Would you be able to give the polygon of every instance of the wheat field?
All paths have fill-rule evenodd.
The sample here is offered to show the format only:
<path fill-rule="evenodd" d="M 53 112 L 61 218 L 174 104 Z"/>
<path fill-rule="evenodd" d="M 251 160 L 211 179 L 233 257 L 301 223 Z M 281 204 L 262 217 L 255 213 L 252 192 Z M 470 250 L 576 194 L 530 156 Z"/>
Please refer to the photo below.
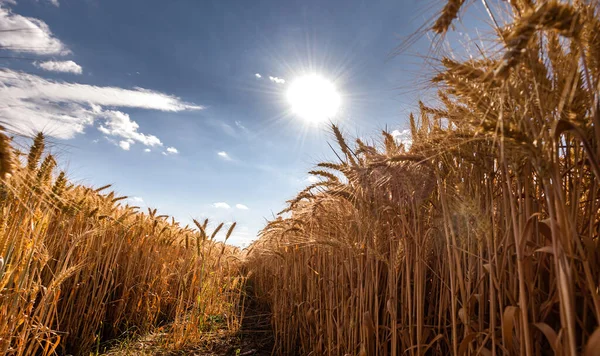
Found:
<path fill-rule="evenodd" d="M 211 327 L 211 316 L 224 316 L 225 327 L 235 329 L 240 321 L 240 301 L 244 280 L 238 272 L 237 248 L 213 241 L 220 230 L 225 230 L 222 223 L 209 232 L 207 220 L 195 228 L 184 227 L 153 210 L 141 213 L 138 207 L 122 204 L 127 197 L 118 197 L 106 187 L 93 188 L 70 183 L 63 172 L 55 172 L 56 161 L 52 154 L 46 154 L 44 135 L 39 133 L 26 156 L 11 148 L 8 137 L 3 133 L 0 137 L 0 172 L 3 177 L 0 193 L 0 343 L 0 354 L 15 355 L 64 354 L 88 354 L 102 340 L 147 332 L 168 322 L 171 331 L 163 342 L 174 350 L 201 337 L 203 331 Z M 225 233 L 227 238 L 235 228 L 233 224 Z"/>
<path fill-rule="evenodd" d="M 303 189 L 262 231 L 257 241 L 244 251 L 214 240 L 220 235 L 227 241 L 236 225 L 210 227 L 207 220 L 186 228 L 153 210 L 141 211 L 105 187 L 89 187 L 71 183 L 46 148 L 43 133 L 35 137 L 27 153 L 15 149 L 7 132 L 0 137 L 0 353 L 9 355 L 84 354 L 98 352 L 100 343 L 165 329 L 161 344 L 175 352 L 203 339 L 215 326 L 234 334 L 241 329 L 246 298 L 269 307 L 275 355 L 600 355 L 600 3 L 596 1 L 509 1 L 483 1 L 498 51 L 484 50 L 466 60 L 442 55 L 434 61 L 429 82 L 438 97 L 429 103 L 418 102 L 419 110 L 410 116 L 411 141 L 399 142 L 388 131 L 373 139 L 350 138 L 337 125 L 331 125 L 338 160 L 319 163 L 311 173 L 321 180 Z M 428 28 L 441 41 L 470 2 L 449 0 Z"/>
<path fill-rule="evenodd" d="M 413 144 L 406 148 L 385 131 L 380 141 L 370 144 L 359 139 L 351 142 L 333 125 L 340 160 L 318 164 L 313 174 L 323 178 L 293 198 L 282 216 L 270 222 L 248 256 L 254 280 L 271 309 L 277 354 L 352 355 L 491 355 L 600 354 L 599 240 L 600 224 L 600 103 L 600 26 L 598 1 L 510 1 L 487 4 L 495 24 L 499 13 L 509 18 L 507 25 L 494 28 L 501 53 L 482 53 L 468 60 L 440 57 L 431 82 L 438 96 L 432 104 L 419 103 L 420 109 L 410 120 Z M 440 35 L 447 33 L 465 1 L 448 1 L 431 30 Z"/>

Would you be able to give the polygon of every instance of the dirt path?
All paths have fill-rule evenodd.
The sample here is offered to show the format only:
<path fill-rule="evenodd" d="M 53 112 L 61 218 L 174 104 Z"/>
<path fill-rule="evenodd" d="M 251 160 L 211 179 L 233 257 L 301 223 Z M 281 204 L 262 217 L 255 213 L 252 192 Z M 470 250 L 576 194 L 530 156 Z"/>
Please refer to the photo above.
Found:
<path fill-rule="evenodd" d="M 253 298 L 248 298 L 246 301 L 245 313 L 241 329 L 236 335 L 215 339 L 206 344 L 199 350 L 190 350 L 191 352 L 186 354 L 200 355 L 221 356 L 271 356 L 274 343 L 270 321 L 270 313 L 267 307 L 261 305 Z"/>
<path fill-rule="evenodd" d="M 134 341 L 124 341 L 114 347 L 108 352 L 102 355 L 109 356 L 141 355 L 145 356 L 156 355 L 164 356 L 185 355 L 210 356 L 270 356 L 273 348 L 273 340 L 270 322 L 270 314 L 268 308 L 261 305 L 253 298 L 249 297 L 246 301 L 245 313 L 240 331 L 234 334 L 229 333 L 223 330 L 207 333 L 205 338 L 197 345 L 193 345 L 183 350 L 176 351 L 165 348 L 161 340 L 165 333 L 160 332 L 149 334 Z"/>

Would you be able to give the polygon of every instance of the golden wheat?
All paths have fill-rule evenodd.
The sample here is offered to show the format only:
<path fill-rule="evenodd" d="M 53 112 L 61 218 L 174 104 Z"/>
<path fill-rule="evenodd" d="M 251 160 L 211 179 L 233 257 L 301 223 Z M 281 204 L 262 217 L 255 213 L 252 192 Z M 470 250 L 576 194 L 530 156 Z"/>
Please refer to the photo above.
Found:
<path fill-rule="evenodd" d="M 356 149 L 350 147 L 337 126 L 331 127 L 341 152 L 338 162 L 320 163 L 314 173 L 331 183 L 309 187 L 289 202 L 286 214 L 269 223 L 246 257 L 252 280 L 263 300 L 271 306 L 277 353 L 327 355 L 523 354 L 595 355 L 600 339 L 600 247 L 600 164 L 600 136 L 598 56 L 598 2 L 509 1 L 514 22 L 498 34 L 497 42 L 507 47 L 501 59 L 492 54 L 476 60 L 441 59 L 442 67 L 432 81 L 439 91 L 441 105 L 429 106 L 419 102 L 420 115 L 410 117 L 412 144 L 408 152 L 386 132 L 379 147 L 357 140 Z M 463 3 L 449 0 L 432 31 L 445 34 Z M 502 4 L 492 10 L 502 12 Z"/>
<path fill-rule="evenodd" d="M 54 176 L 56 162 L 52 154 L 45 154 L 44 134 L 37 134 L 24 164 L 12 163 L 14 153 L 5 135 L 0 137 L 3 173 L 13 172 L 12 177 L 1 182 L 0 221 L 0 353 L 10 355 L 88 354 L 94 345 L 97 351 L 100 342 L 124 335 L 142 334 L 168 324 L 171 331 L 162 341 L 173 351 L 199 341 L 206 330 L 211 329 L 212 315 L 223 319 L 223 327 L 233 332 L 239 328 L 241 315 L 238 306 L 244 284 L 230 276 L 239 276 L 239 262 L 228 257 L 239 253 L 236 249 L 214 241 L 222 223 L 213 231 L 209 240 L 205 239 L 208 221 L 202 227 L 202 231 L 194 231 L 149 210 L 148 215 L 122 203 L 126 197 L 117 197 L 114 192 L 104 193 L 110 186 L 95 189 L 69 183 L 64 172 Z M 225 240 L 232 234 L 235 223 L 226 234 Z"/>

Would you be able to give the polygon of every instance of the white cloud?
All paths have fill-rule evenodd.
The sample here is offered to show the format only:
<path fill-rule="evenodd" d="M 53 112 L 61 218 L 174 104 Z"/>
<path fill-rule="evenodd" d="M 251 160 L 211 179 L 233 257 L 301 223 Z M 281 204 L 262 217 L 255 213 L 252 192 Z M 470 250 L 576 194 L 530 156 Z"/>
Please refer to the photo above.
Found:
<path fill-rule="evenodd" d="M 123 148 L 122 149 L 127 151 L 130 150 L 131 144 L 131 142 L 129 141 L 120 141 L 119 143 L 119 147 Z"/>
<path fill-rule="evenodd" d="M 104 124 L 107 126 L 99 125 L 98 130 L 107 135 L 113 136 L 126 139 L 125 141 L 131 144 L 136 141 L 151 147 L 164 145 L 155 135 L 148 135 L 138 132 L 139 125 L 134 121 L 131 120 L 128 114 L 118 111 L 107 110 L 103 111 L 100 107 L 93 105 L 92 110 L 98 115 L 96 116 L 104 119 Z M 128 150 L 122 146 L 120 145 L 122 148 Z"/>
<path fill-rule="evenodd" d="M 260 73 L 255 73 L 255 77 L 259 79 L 263 77 L 262 76 Z"/>
<path fill-rule="evenodd" d="M 144 203 L 144 199 L 140 197 L 134 196 L 130 197 L 127 199 L 132 202 L 141 204 Z"/>
<path fill-rule="evenodd" d="M 138 206 L 146 206 L 146 204 L 143 198 L 141 197 L 135 196 L 131 196 L 126 199 L 126 200 L 129 205 Z"/>
<path fill-rule="evenodd" d="M 138 125 L 123 112 L 110 110 L 103 110 L 102 106 L 139 108 L 175 112 L 185 110 L 197 110 L 203 107 L 183 102 L 177 97 L 158 92 L 140 88 L 128 89 L 113 87 L 104 87 L 50 80 L 38 76 L 6 69 L 0 69 L 0 97 L 2 101 L 0 118 L 9 124 L 10 128 L 24 134 L 31 134 L 37 131 L 43 131 L 56 138 L 69 139 L 101 119 L 104 125 L 99 129 L 121 138 L 130 139 L 149 145 L 160 145 L 160 140 L 154 136 L 137 133 Z"/>
<path fill-rule="evenodd" d="M 57 7 L 61 6 L 60 5 L 58 0 L 48 0 L 51 4 Z"/>
<path fill-rule="evenodd" d="M 166 151 L 168 152 L 166 153 L 173 154 L 177 154 L 180 152 L 174 147 L 167 147 Z"/>
<path fill-rule="evenodd" d="M 306 179 L 306 181 L 312 184 L 316 183 L 320 181 L 319 178 L 313 175 L 309 175 Z"/>
<path fill-rule="evenodd" d="M 39 68 L 49 71 L 78 74 L 82 74 L 82 67 L 73 61 L 70 60 L 66 61 L 47 61 L 39 63 L 34 61 L 34 65 Z"/>
<path fill-rule="evenodd" d="M 145 151 L 143 152 L 151 152 L 151 149 L 147 148 L 143 150 Z"/>
<path fill-rule="evenodd" d="M 249 209 L 246 205 L 242 204 L 237 204 L 235 205 L 237 209 L 244 210 L 249 210 Z"/>
<path fill-rule="evenodd" d="M 115 87 L 101 87 L 84 84 L 55 81 L 28 74 L 7 69 L 0 69 L 0 83 L 5 85 L 0 90 L 3 96 L 15 99 L 26 100 L 34 100 L 39 99 L 56 102 L 63 102 L 86 103 L 108 106 L 127 107 L 132 107 L 166 111 L 198 110 L 203 107 L 183 102 L 177 97 L 142 88 L 126 89 Z"/>
<path fill-rule="evenodd" d="M 224 202 L 216 202 L 218 203 L 214 203 L 213 205 L 215 208 L 224 209 L 230 209 L 230 205 Z"/>
<path fill-rule="evenodd" d="M 281 78 L 270 76 L 269 75 L 269 80 L 277 84 L 284 84 L 285 82 L 285 80 Z"/>
<path fill-rule="evenodd" d="M 16 52 L 22 52 L 39 54 L 43 55 L 54 54 L 63 55 L 71 53 L 61 41 L 54 37 L 47 24 L 39 19 L 23 16 L 14 13 L 8 9 L 0 7 L 0 47 Z"/>
<path fill-rule="evenodd" d="M 391 133 L 392 137 L 393 136 L 397 143 L 402 144 L 403 144 L 406 149 L 410 148 L 412 144 L 412 140 L 411 133 L 409 129 L 405 129 L 401 131 L 399 130 L 393 130 Z"/>
<path fill-rule="evenodd" d="M 219 156 L 224 159 L 229 161 L 233 159 L 228 155 L 228 153 L 224 151 L 221 151 L 217 153 L 218 155 Z"/>

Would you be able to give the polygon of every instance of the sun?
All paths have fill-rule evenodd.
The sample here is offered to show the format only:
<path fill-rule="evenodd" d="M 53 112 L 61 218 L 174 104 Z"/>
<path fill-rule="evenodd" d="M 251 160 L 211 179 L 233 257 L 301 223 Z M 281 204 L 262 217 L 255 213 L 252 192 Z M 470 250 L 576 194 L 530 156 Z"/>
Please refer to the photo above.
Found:
<path fill-rule="evenodd" d="M 293 113 L 309 123 L 317 124 L 325 121 L 335 116 L 341 104 L 341 99 L 339 94 L 332 82 L 316 74 L 312 74 L 297 78 L 291 83 L 287 92 L 287 98 L 290 104 Z"/>

